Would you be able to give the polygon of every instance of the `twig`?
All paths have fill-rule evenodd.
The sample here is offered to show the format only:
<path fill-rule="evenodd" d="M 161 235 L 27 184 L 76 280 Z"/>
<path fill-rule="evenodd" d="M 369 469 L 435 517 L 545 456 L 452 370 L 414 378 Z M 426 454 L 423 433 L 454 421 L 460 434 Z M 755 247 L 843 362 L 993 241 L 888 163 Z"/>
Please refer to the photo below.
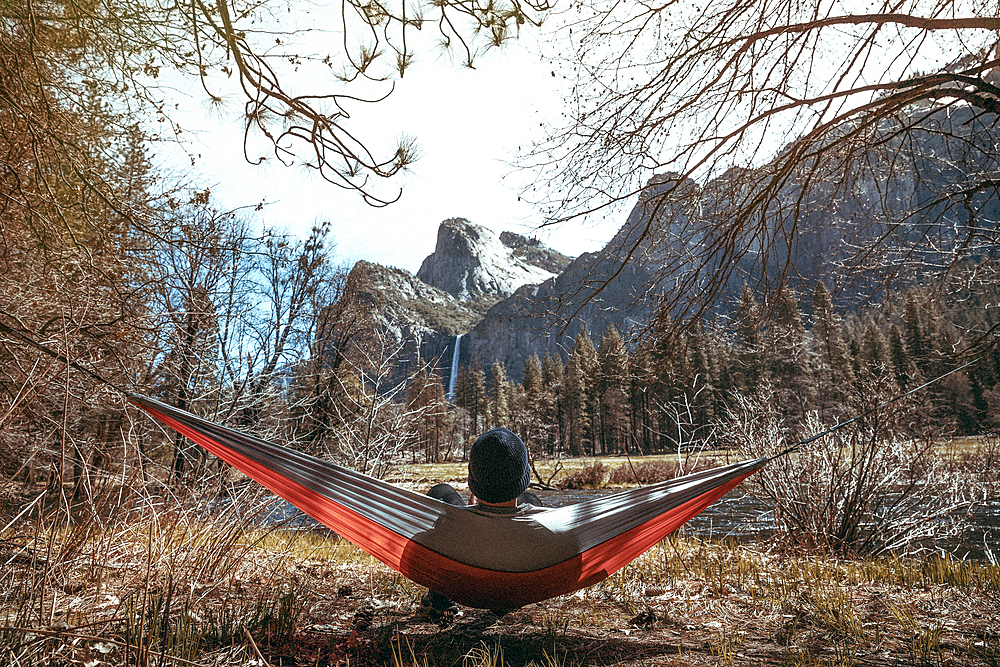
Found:
<path fill-rule="evenodd" d="M 551 491 L 556 488 L 550 483 L 555 476 L 563 467 L 562 461 L 557 461 L 554 471 L 547 482 L 543 481 L 541 476 L 536 468 L 534 458 L 530 462 L 531 469 L 538 481 L 537 485 L 532 485 L 539 489 Z"/>
<path fill-rule="evenodd" d="M 623 447 L 622 450 L 625 456 L 634 480 L 636 484 L 641 484 L 640 480 L 629 455 L 627 448 Z"/>
<path fill-rule="evenodd" d="M 259 650 L 251 634 L 245 626 L 243 628 L 246 635 L 254 652 L 264 667 L 270 667 L 268 663 Z"/>

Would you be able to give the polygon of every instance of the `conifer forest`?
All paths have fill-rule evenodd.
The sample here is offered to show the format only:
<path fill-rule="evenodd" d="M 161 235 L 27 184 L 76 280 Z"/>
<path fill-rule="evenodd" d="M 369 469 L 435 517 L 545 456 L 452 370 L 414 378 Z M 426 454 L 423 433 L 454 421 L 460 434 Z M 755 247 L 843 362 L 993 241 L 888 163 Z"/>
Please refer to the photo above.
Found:
<path fill-rule="evenodd" d="M 599 334 L 581 331 L 568 355 L 556 353 L 530 357 L 520 374 L 522 383 L 511 382 L 502 363 L 460 369 L 455 389 L 454 408 L 429 412 L 418 426 L 418 455 L 434 461 L 485 429 L 497 426 L 518 427 L 540 455 L 649 454 L 727 445 L 726 424 L 740 404 L 738 397 L 756 396 L 783 422 L 789 441 L 814 435 L 803 429 L 811 412 L 828 428 L 971 361 L 967 352 L 961 354 L 955 342 L 991 331 L 996 314 L 984 305 L 991 297 L 979 294 L 945 303 L 916 290 L 892 296 L 882 305 L 844 316 L 834 310 L 827 287 L 819 281 L 812 294 L 802 297 L 787 289 L 778 294 L 772 315 L 765 317 L 750 290 L 743 290 L 730 322 L 679 329 L 665 313 L 654 321 L 647 341 L 631 347 L 613 327 Z M 1000 355 L 993 347 L 967 367 L 907 398 L 890 429 L 911 435 L 968 436 L 992 433 L 1000 426 Z M 415 406 L 444 400 L 441 377 L 421 378 L 409 388 L 408 400 Z M 808 298 L 809 316 L 803 316 L 803 298 Z"/>

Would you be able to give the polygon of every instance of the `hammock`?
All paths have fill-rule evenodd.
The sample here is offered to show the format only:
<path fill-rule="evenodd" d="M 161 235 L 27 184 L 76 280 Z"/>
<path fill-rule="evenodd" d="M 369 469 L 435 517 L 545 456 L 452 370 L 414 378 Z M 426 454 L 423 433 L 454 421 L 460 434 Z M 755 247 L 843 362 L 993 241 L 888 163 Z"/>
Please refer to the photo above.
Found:
<path fill-rule="evenodd" d="M 769 457 L 733 464 L 559 508 L 547 508 L 525 515 L 502 519 L 483 515 L 387 483 L 322 460 L 224 427 L 147 397 L 131 394 L 130 401 L 409 579 L 466 606 L 487 609 L 512 609 L 591 586 L 619 570 L 762 467 Z"/>

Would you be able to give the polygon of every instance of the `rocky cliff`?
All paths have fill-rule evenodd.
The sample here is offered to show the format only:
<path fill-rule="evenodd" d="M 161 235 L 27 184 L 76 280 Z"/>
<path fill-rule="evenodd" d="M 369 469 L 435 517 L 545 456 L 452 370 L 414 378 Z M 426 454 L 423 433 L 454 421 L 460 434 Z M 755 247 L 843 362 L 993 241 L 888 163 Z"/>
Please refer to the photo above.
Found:
<path fill-rule="evenodd" d="M 483 317 L 490 307 L 510 296 L 525 285 L 551 280 L 573 260 L 536 241 L 507 231 L 498 238 L 492 231 L 461 218 L 452 218 L 441 223 L 434 252 L 426 258 L 416 276 L 402 270 L 360 260 L 351 270 L 343 300 L 338 306 L 341 312 L 355 311 L 343 326 L 364 327 L 368 339 L 379 338 L 379 346 L 397 351 L 395 380 L 399 380 L 415 369 L 417 360 L 436 362 L 440 372 L 450 367 L 456 336 L 470 331 Z M 343 333 L 333 328 L 327 335 L 329 342 L 346 339 Z"/>
<path fill-rule="evenodd" d="M 540 284 L 525 286 L 490 309 L 463 341 L 460 362 L 467 365 L 476 357 L 483 366 L 495 360 L 503 362 L 512 378 L 519 379 L 526 359 L 532 354 L 543 355 L 546 351 L 568 355 L 577 334 L 583 327 L 598 336 L 611 324 L 624 334 L 636 333 L 644 327 L 655 313 L 659 299 L 657 286 L 661 278 L 666 233 L 648 234 L 647 226 L 654 209 L 659 219 L 671 219 L 680 224 L 687 219 L 687 209 L 700 191 L 692 180 L 680 181 L 668 175 L 654 177 L 640 195 L 625 223 L 612 240 L 601 250 L 579 256 L 559 275 Z M 679 233 L 670 243 L 685 244 L 696 240 Z"/>
<path fill-rule="evenodd" d="M 782 273 L 800 294 L 808 295 L 818 279 L 825 281 L 844 309 L 867 303 L 872 293 L 902 286 L 961 257 L 974 261 L 997 256 L 1000 251 L 991 241 L 1000 225 L 1000 165 L 998 117 L 961 107 L 917 108 L 905 135 L 887 121 L 878 140 L 869 137 L 848 156 L 782 173 L 776 163 L 756 169 L 736 168 L 703 185 L 668 174 L 652 178 L 620 231 L 601 251 L 580 255 L 561 275 L 538 286 L 526 287 L 492 307 L 462 343 L 461 363 L 477 358 L 484 365 L 495 359 L 505 363 L 510 377 L 519 380 L 526 357 L 549 350 L 568 354 L 576 334 L 585 326 L 595 339 L 612 323 L 626 336 L 647 326 L 665 294 L 676 315 L 687 315 L 700 309 L 711 315 L 729 312 L 744 282 L 758 289 L 773 287 Z M 767 196 L 768 206 L 756 217 L 738 218 L 747 199 Z"/>
<path fill-rule="evenodd" d="M 460 217 L 443 221 L 439 227 L 435 251 L 424 260 L 416 276 L 425 283 L 444 291 L 463 301 L 474 302 L 494 302 L 511 295 L 522 285 L 540 283 L 561 273 L 572 260 L 533 240 L 508 232 L 502 233 L 499 239 L 490 230 Z"/>
<path fill-rule="evenodd" d="M 335 355 L 341 354 L 364 366 L 367 373 L 375 373 L 374 367 L 390 358 L 393 369 L 388 379 L 394 384 L 403 380 L 416 369 L 418 360 L 435 360 L 450 353 L 456 335 L 467 331 L 483 317 L 483 311 L 419 280 L 407 271 L 359 260 L 350 271 L 341 301 L 331 307 L 330 324 L 321 334 L 326 356 L 333 360 Z"/>

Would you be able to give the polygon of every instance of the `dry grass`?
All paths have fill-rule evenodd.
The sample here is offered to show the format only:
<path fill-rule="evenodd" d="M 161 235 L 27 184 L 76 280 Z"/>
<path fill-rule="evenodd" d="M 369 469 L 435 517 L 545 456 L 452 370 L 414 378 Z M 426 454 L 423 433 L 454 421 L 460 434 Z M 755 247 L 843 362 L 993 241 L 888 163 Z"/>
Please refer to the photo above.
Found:
<path fill-rule="evenodd" d="M 551 480 L 552 485 L 561 488 L 590 488 L 608 485 L 626 487 L 658 481 L 726 462 L 730 453 L 723 451 L 710 451 L 697 454 L 667 454 L 636 457 L 608 456 L 546 460 L 535 461 L 536 469 L 545 482 Z M 437 482 L 447 482 L 459 487 L 467 483 L 467 462 L 456 461 L 447 463 L 409 464 L 401 467 L 401 473 L 388 478 L 390 482 L 412 488 L 425 489 Z M 583 487 L 567 487 L 565 481 L 571 477 L 593 476 L 591 470 L 596 466 L 602 466 L 606 469 L 604 477 L 598 483 Z"/>
<path fill-rule="evenodd" d="M 399 665 L 485 667 L 534 664 L 538 667 L 675 665 L 1000 665 L 1000 566 L 939 559 L 850 559 L 779 554 L 757 548 L 676 537 L 659 544 L 617 574 L 591 588 L 496 617 L 493 613 L 466 609 L 448 622 L 438 622 L 418 606 L 423 590 L 349 544 L 316 531 L 259 528 L 260 498 L 249 494 L 226 506 L 206 507 L 188 499 L 157 497 L 122 486 L 108 486 L 91 508 L 68 519 L 58 494 L 4 489 L 0 495 L 5 510 L 0 525 L 0 665 L 166 666 L 173 665 Z M 546 475 L 563 463 L 555 482 L 600 463 L 610 470 L 678 473 L 676 456 L 625 459 L 617 457 L 538 463 Z M 420 489 L 440 480 L 464 483 L 465 464 L 410 467 L 407 483 Z M 954 458 L 960 462 L 982 451 L 962 446 Z"/>
<path fill-rule="evenodd" d="M 246 516 L 205 522 L 196 511 L 149 505 L 113 519 L 83 520 L 74 525 L 46 525 L 36 519 L 10 527 L 1 536 L 0 665 L 207 665 L 228 664 L 309 665 L 621 665 L 730 665 L 766 663 L 796 665 L 997 665 L 1000 657 L 1000 567 L 971 563 L 891 559 L 848 561 L 766 554 L 747 547 L 676 538 L 659 544 L 618 574 L 593 587 L 495 618 L 490 612 L 463 610 L 451 623 L 439 624 L 418 606 L 422 590 L 357 549 L 330 536 L 306 531 L 258 530 Z"/>
<path fill-rule="evenodd" d="M 730 462 L 739 453 L 729 450 L 707 450 L 702 452 L 640 456 L 607 456 L 572 458 L 542 459 L 535 461 L 536 470 L 545 481 L 551 479 L 554 486 L 559 486 L 563 480 L 598 464 L 605 466 L 608 472 L 607 485 L 627 487 L 651 482 Z M 957 465 L 974 462 L 977 470 L 1000 472 L 1000 439 L 996 436 L 954 438 L 942 441 L 935 448 L 936 453 Z M 463 461 L 451 461 L 444 463 L 405 464 L 399 467 L 400 472 L 386 479 L 390 482 L 412 488 L 428 488 L 436 482 L 447 482 L 457 486 L 465 485 L 467 478 L 467 463 Z"/>

